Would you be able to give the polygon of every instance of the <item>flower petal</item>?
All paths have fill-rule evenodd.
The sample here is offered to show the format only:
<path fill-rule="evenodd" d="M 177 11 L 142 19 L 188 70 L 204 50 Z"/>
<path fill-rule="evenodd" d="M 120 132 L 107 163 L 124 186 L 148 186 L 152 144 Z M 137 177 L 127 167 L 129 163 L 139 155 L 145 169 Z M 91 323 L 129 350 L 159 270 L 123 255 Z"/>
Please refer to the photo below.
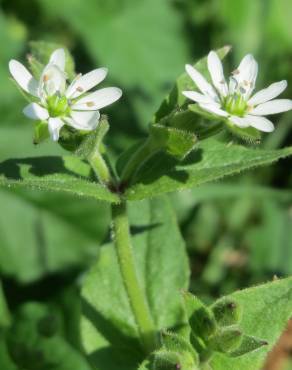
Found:
<path fill-rule="evenodd" d="M 11 74 L 15 80 L 23 90 L 32 95 L 37 97 L 38 95 L 38 83 L 32 75 L 27 69 L 26 67 L 19 62 L 15 60 L 10 60 L 9 65 L 9 69 Z"/>
<path fill-rule="evenodd" d="M 216 52 L 212 51 L 211 51 L 208 56 L 208 69 L 212 79 L 214 85 L 221 95 L 225 97 L 228 93 L 228 88 L 225 80 L 222 63 Z"/>
<path fill-rule="evenodd" d="M 78 130 L 89 130 L 87 131 L 93 130 L 96 128 L 99 122 L 100 115 L 99 111 L 86 111 L 80 112 L 76 111 L 72 111 L 71 113 L 71 117 L 69 117 L 65 118 L 66 123 L 74 128 Z"/>
<path fill-rule="evenodd" d="M 250 96 L 255 86 L 257 76 L 258 72 L 258 64 L 254 58 L 251 54 L 247 54 L 242 60 L 238 68 L 233 73 L 233 77 L 237 80 L 238 84 L 240 87 L 240 91 L 247 100 Z"/>
<path fill-rule="evenodd" d="M 200 107 L 205 110 L 211 113 L 215 114 L 219 116 L 226 117 L 229 115 L 226 111 L 222 110 L 220 105 L 216 103 L 212 103 L 214 104 L 199 104 Z"/>
<path fill-rule="evenodd" d="M 45 68 L 43 72 L 40 80 L 39 89 L 39 95 L 41 96 L 45 95 L 46 96 L 51 96 L 58 92 L 63 95 L 63 94 L 65 90 L 66 82 L 66 78 L 64 72 L 60 70 L 57 66 L 52 64 L 48 64 Z"/>
<path fill-rule="evenodd" d="M 270 132 L 274 131 L 274 126 L 272 122 L 266 118 L 257 116 L 247 115 L 245 118 L 249 124 L 251 126 L 261 131 L 266 132 Z"/>
<path fill-rule="evenodd" d="M 229 117 L 229 121 L 230 121 L 237 126 L 241 128 L 245 128 L 250 126 L 249 122 L 245 117 L 231 116 Z"/>
<path fill-rule="evenodd" d="M 213 101 L 218 101 L 219 99 L 217 94 L 213 88 L 211 84 L 209 84 L 202 74 L 196 70 L 193 66 L 189 65 L 185 66 L 186 71 L 194 82 L 200 91 L 205 95 L 207 95 L 211 97 Z"/>
<path fill-rule="evenodd" d="M 249 111 L 249 114 L 254 115 L 260 115 L 258 116 L 266 115 L 275 114 L 291 110 L 292 108 L 292 100 L 288 99 L 275 99 L 261 104 Z"/>
<path fill-rule="evenodd" d="M 207 104 L 214 103 L 214 102 L 208 95 L 204 95 L 199 93 L 195 91 L 183 91 L 182 94 L 186 97 L 194 101 L 199 103 L 203 103 Z"/>
<path fill-rule="evenodd" d="M 287 87 L 287 82 L 288 81 L 285 80 L 278 82 L 272 84 L 268 87 L 256 93 L 248 102 L 249 105 L 254 106 L 268 101 L 273 99 L 282 93 Z"/>
<path fill-rule="evenodd" d="M 47 110 L 36 103 L 30 103 L 30 104 L 26 106 L 23 110 L 23 113 L 29 118 L 36 120 L 46 120 L 49 116 L 49 115 Z"/>
<path fill-rule="evenodd" d="M 94 110 L 98 110 L 113 103 L 119 99 L 122 95 L 122 90 L 118 88 L 114 87 L 110 87 L 102 89 L 101 89 L 94 92 L 80 99 L 74 104 L 72 105 L 72 109 L 75 110 L 85 110 L 89 111 Z"/>
<path fill-rule="evenodd" d="M 66 70 L 65 69 L 65 53 L 64 49 L 60 48 L 60 49 L 55 50 L 51 55 L 49 62 L 49 64 L 52 64 L 58 67 L 62 71 Z"/>
<path fill-rule="evenodd" d="M 73 99 L 78 97 L 92 88 L 104 80 L 107 74 L 108 70 L 105 68 L 100 68 L 92 71 L 82 76 L 78 76 L 71 84 L 68 88 L 66 92 L 66 96 L 69 98 Z"/>
<path fill-rule="evenodd" d="M 56 118 L 49 118 L 48 123 L 48 127 L 50 134 L 51 137 L 53 141 L 58 141 L 59 137 L 59 133 L 61 129 L 65 124 L 66 123 L 59 118 L 55 117 Z"/>

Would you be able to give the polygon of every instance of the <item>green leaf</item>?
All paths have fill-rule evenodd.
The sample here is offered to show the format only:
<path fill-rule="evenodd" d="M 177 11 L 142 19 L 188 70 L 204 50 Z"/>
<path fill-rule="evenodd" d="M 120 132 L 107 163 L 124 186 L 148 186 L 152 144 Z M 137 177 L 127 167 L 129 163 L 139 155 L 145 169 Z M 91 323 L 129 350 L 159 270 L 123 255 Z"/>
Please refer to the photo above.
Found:
<path fill-rule="evenodd" d="M 110 221 L 109 206 L 104 202 L 100 202 L 57 193 L 26 191 L 22 189 L 8 190 L 0 190 L 0 201 L 4 211 L 0 216 L 0 242 L 1 246 L 0 253 L 0 269 L 5 276 L 12 277 L 23 283 L 28 283 L 47 275 L 75 268 L 79 269 L 87 267 L 98 253 L 99 247 L 106 235 Z"/>
<path fill-rule="evenodd" d="M 146 294 L 151 312 L 158 330 L 162 329 L 173 328 L 179 329 L 184 322 L 184 318 L 179 291 L 186 288 L 188 284 L 189 270 L 183 241 L 176 223 L 175 217 L 167 200 L 162 198 L 146 202 L 141 202 L 138 207 L 130 206 L 130 219 L 134 250 L 140 282 Z M 83 301 L 83 320 L 82 324 L 83 344 L 95 369 L 124 370 L 136 369 L 144 358 L 137 339 L 138 334 L 121 277 L 114 249 L 112 244 L 107 244 L 101 250 L 99 259 L 86 278 L 82 289 Z"/>
<path fill-rule="evenodd" d="M 261 348 L 257 345 L 253 349 L 259 348 L 250 353 L 240 357 L 234 358 L 227 357 L 223 355 L 216 354 L 211 362 L 213 370 L 259 370 L 262 368 L 267 352 L 271 350 L 277 341 L 284 329 L 292 313 L 292 278 L 287 278 L 244 290 L 236 292 L 230 295 L 230 299 L 234 299 L 243 307 L 243 315 L 241 323 L 241 328 L 244 333 L 251 336 L 255 336 L 259 338 L 263 341 L 267 341 L 268 345 Z"/>
<path fill-rule="evenodd" d="M 184 161 L 180 162 L 166 154 L 162 153 L 155 155 L 140 168 L 135 177 L 132 185 L 127 189 L 126 194 L 127 199 L 132 200 L 138 200 L 155 196 L 161 194 L 190 188 L 208 182 L 220 179 L 228 175 L 238 174 L 242 171 L 254 168 L 258 166 L 269 164 L 281 158 L 284 158 L 292 154 L 292 148 L 290 147 L 278 150 L 265 150 L 255 149 L 233 144 L 232 141 L 228 144 L 219 141 L 218 138 L 210 138 L 199 142 L 196 148 Z"/>
<path fill-rule="evenodd" d="M 71 194 L 80 197 L 88 198 L 110 202 L 119 202 L 119 198 L 116 194 L 112 193 L 106 188 L 98 183 L 93 181 L 89 181 L 90 177 L 90 167 L 86 163 L 75 157 L 41 157 L 36 158 L 10 159 L 0 163 L 0 187 L 15 188 L 24 188 L 65 193 Z"/>
<path fill-rule="evenodd" d="M 197 142 L 197 138 L 193 133 L 184 131 L 176 128 L 166 127 L 159 125 L 152 125 L 150 128 L 150 133 L 151 137 L 154 142 L 156 147 L 164 148 L 167 153 L 179 159 L 184 159 L 194 147 Z"/>
<path fill-rule="evenodd" d="M 188 75 L 187 73 L 183 73 L 176 81 L 175 85 L 171 92 L 164 100 L 155 115 L 153 123 L 157 123 L 162 119 L 183 106 L 187 102 L 187 98 L 182 94 L 182 91 L 187 90 L 197 90 L 197 87 Z M 200 72 L 208 79 L 207 56 L 206 56 L 193 65 Z M 220 58 L 223 59 L 227 55 L 231 48 L 228 45 L 216 51 Z"/>
<path fill-rule="evenodd" d="M 18 366 L 18 368 L 30 370 L 41 370 L 45 369 L 56 370 L 69 370 L 73 368 L 80 370 L 90 370 L 90 367 L 85 358 L 66 342 L 59 332 L 55 331 L 53 335 L 47 336 L 42 335 L 39 330 L 40 323 L 45 318 L 51 317 L 51 319 L 58 318 L 58 312 L 53 311 L 46 306 L 36 303 L 28 303 L 20 307 L 15 316 L 14 322 L 6 337 L 10 355 L 13 360 Z"/>

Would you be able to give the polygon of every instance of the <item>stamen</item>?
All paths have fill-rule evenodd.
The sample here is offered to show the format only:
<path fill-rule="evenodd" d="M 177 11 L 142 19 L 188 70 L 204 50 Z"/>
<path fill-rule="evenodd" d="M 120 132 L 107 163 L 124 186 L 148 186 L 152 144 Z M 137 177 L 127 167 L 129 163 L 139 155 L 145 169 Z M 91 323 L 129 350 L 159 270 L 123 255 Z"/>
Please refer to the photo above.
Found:
<path fill-rule="evenodd" d="M 46 82 L 50 79 L 50 76 L 45 74 L 43 77 L 43 81 Z"/>
<path fill-rule="evenodd" d="M 94 105 L 94 102 L 88 102 L 87 101 L 86 106 L 91 107 L 95 106 Z"/>
<path fill-rule="evenodd" d="M 237 69 L 232 72 L 230 73 L 233 75 L 238 75 L 240 73 L 239 69 Z"/>
<path fill-rule="evenodd" d="M 81 87 L 79 86 L 75 89 L 79 92 L 83 92 L 85 90 Z"/>
<path fill-rule="evenodd" d="M 222 80 L 218 83 L 223 84 L 225 84 L 225 82 L 226 81 Z"/>
<path fill-rule="evenodd" d="M 251 83 L 248 81 L 244 80 L 243 83 L 245 86 L 249 86 Z"/>

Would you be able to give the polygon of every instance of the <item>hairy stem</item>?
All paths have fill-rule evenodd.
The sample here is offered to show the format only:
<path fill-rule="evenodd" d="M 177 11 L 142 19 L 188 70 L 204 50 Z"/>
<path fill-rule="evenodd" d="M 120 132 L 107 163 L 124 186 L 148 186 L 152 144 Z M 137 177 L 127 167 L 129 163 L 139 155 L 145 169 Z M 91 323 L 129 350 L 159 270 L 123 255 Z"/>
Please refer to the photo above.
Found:
<path fill-rule="evenodd" d="M 88 158 L 88 161 L 90 165 L 98 179 L 101 183 L 106 185 L 110 184 L 111 180 L 111 175 L 108 167 L 104 159 L 100 153 L 96 152 Z"/>
<path fill-rule="evenodd" d="M 153 320 L 151 316 L 145 294 L 141 288 L 139 283 L 135 264 L 135 260 L 132 247 L 127 212 L 127 207 L 125 202 L 112 205 L 112 213 L 114 237 L 115 246 L 121 273 L 130 304 L 134 315 L 139 332 L 141 343 L 147 353 L 149 353 L 154 350 L 157 344 L 157 336 Z"/>

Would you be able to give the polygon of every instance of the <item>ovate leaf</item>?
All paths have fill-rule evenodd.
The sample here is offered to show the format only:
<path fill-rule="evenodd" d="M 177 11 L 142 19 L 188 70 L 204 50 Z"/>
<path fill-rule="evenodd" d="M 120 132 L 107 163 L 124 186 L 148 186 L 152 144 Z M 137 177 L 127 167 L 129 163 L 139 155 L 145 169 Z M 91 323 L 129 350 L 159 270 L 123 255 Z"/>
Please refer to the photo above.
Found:
<path fill-rule="evenodd" d="M 258 166 L 269 164 L 281 158 L 287 157 L 292 154 L 292 148 L 290 147 L 278 150 L 262 150 L 242 146 L 231 143 L 227 144 L 218 140 L 218 138 L 210 138 L 199 142 L 195 150 L 184 160 L 180 162 L 165 153 L 159 153 L 155 155 L 141 167 L 134 178 L 132 186 L 127 190 L 126 195 L 129 200 L 137 200 L 152 197 L 164 193 L 186 189 L 208 182 L 220 179 L 228 175 L 232 175 L 240 173 L 241 171 L 251 169 Z"/>
<path fill-rule="evenodd" d="M 92 180 L 91 175 L 91 171 L 89 165 L 77 158 L 73 157 L 55 157 L 50 157 L 31 158 L 15 159 L 11 159 L 0 163 L 0 187 L 17 188 L 21 187 L 25 188 L 73 194 L 80 197 L 89 198 L 111 202 L 119 202 L 118 196 L 111 192 L 106 188 L 100 184 Z"/>

